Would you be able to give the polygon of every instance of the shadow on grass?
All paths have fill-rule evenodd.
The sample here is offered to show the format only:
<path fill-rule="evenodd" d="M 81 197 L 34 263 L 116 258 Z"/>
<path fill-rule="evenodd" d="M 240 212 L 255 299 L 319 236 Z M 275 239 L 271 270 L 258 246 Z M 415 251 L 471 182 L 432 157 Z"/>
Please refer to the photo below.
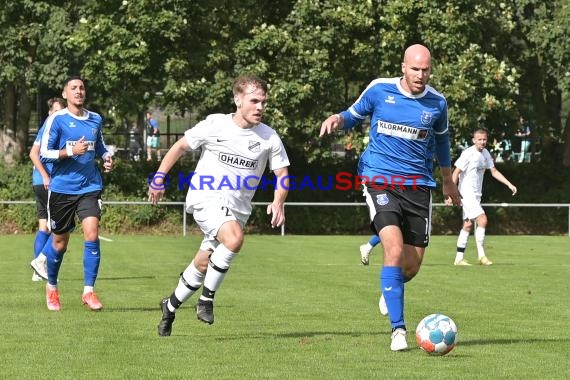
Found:
<path fill-rule="evenodd" d="M 110 277 L 97 277 L 97 281 L 117 281 L 128 280 L 149 279 L 156 279 L 156 276 L 152 276 L 148 275 L 150 276 L 132 276 Z M 76 277 L 67 278 L 66 276 L 65 280 L 67 281 L 71 281 L 78 280 L 83 281 L 83 277 L 79 277 L 75 278 Z"/>
<path fill-rule="evenodd" d="M 542 338 L 534 338 L 530 339 L 489 339 L 481 340 L 477 339 L 471 340 L 461 340 L 458 342 L 458 346 L 476 346 L 499 345 L 524 344 L 533 343 L 563 342 L 569 342 L 570 339 L 543 338 Z"/>
<path fill-rule="evenodd" d="M 289 338 L 294 338 L 299 339 L 299 343 L 306 344 L 316 341 L 326 341 L 331 340 L 335 337 L 345 336 L 350 337 L 359 337 L 385 335 L 389 336 L 390 332 L 383 333 L 379 333 L 375 331 L 355 331 L 349 332 L 327 331 L 318 332 L 312 331 L 314 332 L 301 332 L 279 333 L 263 333 L 241 334 L 233 336 L 220 336 L 212 338 L 219 341 L 225 341 L 247 339 L 257 339 L 280 338 L 288 339 Z"/>
<path fill-rule="evenodd" d="M 104 311 L 108 313 L 109 312 L 158 312 L 161 310 L 158 308 L 158 304 L 157 302 L 157 306 L 133 307 L 108 307 L 104 308 Z"/>

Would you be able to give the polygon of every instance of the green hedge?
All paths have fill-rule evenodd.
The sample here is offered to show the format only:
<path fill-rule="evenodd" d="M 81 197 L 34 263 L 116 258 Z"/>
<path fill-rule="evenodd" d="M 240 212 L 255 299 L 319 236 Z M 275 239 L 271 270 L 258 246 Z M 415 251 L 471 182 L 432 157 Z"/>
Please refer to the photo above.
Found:
<path fill-rule="evenodd" d="M 502 164 L 497 168 L 518 187 L 519 193 L 513 198 L 507 188 L 486 173 L 483 203 L 570 203 L 570 171 L 542 163 L 520 165 Z M 314 207 L 288 206 L 286 210 L 287 215 L 286 232 L 293 234 L 370 234 L 367 207 L 326 206 Z M 139 233 L 180 234 L 182 222 L 182 210 L 180 206 L 122 205 L 108 205 L 103 209 L 102 231 L 113 233 Z M 486 209 L 489 219 L 488 234 L 564 234 L 568 233 L 568 208 L 493 208 Z M 159 167 L 156 162 L 134 162 L 117 159 L 115 169 L 110 173 L 103 173 L 105 188 L 103 199 L 111 201 L 147 201 L 147 178 Z M 31 182 L 31 164 L 24 163 L 13 167 L 0 166 L 0 200 L 34 200 Z M 323 179 L 322 185 L 328 184 L 328 177 L 342 171 L 352 173 L 356 172 L 356 162 L 339 159 L 330 162 L 310 165 L 302 160 L 291 157 L 290 174 L 296 176 L 298 183 L 306 176 L 316 188 L 318 177 Z M 26 233 L 35 231 L 37 224 L 34 205 L 0 205 L 1 231 L 5 233 L 21 232 Z M 364 199 L 360 191 L 318 190 L 313 191 L 308 185 L 303 188 L 289 191 L 288 202 L 347 202 L 362 203 Z M 433 234 L 455 234 L 461 226 L 461 210 L 457 208 L 434 207 L 432 220 Z M 171 170 L 172 181 L 166 193 L 166 200 L 184 202 L 187 189 L 178 189 L 178 172 L 186 175 L 194 169 L 196 163 L 189 154 Z M 272 233 L 265 207 L 254 207 L 248 226 L 249 232 Z M 254 202 L 270 202 L 274 192 L 269 188 L 257 192 Z M 439 187 L 434 193 L 434 202 L 442 202 L 441 191 Z M 194 231 L 195 226 L 189 216 L 189 228 Z"/>

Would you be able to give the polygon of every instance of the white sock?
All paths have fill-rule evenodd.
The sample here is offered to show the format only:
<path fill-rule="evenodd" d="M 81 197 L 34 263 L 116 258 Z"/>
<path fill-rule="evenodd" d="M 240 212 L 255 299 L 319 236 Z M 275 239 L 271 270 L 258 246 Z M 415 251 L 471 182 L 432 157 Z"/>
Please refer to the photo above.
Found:
<path fill-rule="evenodd" d="M 58 290 L 57 285 L 54 285 L 47 283 L 47 287 L 48 289 L 54 291 L 52 290 L 57 290 L 57 288 Z"/>
<path fill-rule="evenodd" d="M 485 228 L 481 227 L 477 227 L 475 231 L 475 237 L 477 248 L 478 254 L 478 258 L 480 259 L 485 256 L 484 246 L 485 234 Z"/>
<path fill-rule="evenodd" d="M 94 291 L 94 287 L 92 286 L 84 286 L 83 295 L 88 294 L 86 293 L 92 292 Z"/>
<path fill-rule="evenodd" d="M 186 301 L 199 289 L 203 282 L 205 274 L 199 271 L 195 266 L 193 260 L 182 274 L 174 293 L 177 299 L 182 302 Z M 173 308 L 169 301 L 169 309 L 174 312 L 174 306 Z M 189 286 L 196 289 L 191 289 L 187 286 Z"/>
<path fill-rule="evenodd" d="M 204 288 L 200 299 L 208 301 L 212 301 L 215 292 L 221 284 L 233 259 L 237 254 L 228 249 L 221 243 L 214 251 L 210 257 L 207 271 L 204 280 Z"/>
<path fill-rule="evenodd" d="M 457 250 L 456 255 L 455 262 L 458 262 L 464 259 L 464 252 L 467 245 L 468 240 L 469 236 L 469 232 L 465 230 L 462 228 L 460 231 L 457 241 Z"/>

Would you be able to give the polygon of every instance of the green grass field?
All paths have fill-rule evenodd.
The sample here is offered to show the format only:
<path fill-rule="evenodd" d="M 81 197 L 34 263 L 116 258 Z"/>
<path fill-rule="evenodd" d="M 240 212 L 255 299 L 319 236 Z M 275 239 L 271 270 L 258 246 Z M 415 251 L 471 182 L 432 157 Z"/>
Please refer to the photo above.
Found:
<path fill-rule="evenodd" d="M 31 283 L 32 235 L 0 236 L 2 263 L 0 267 L 2 314 L 0 352 L 3 361 L 0 378 L 13 379 L 47 378 L 90 379 L 376 379 L 568 379 L 570 375 L 570 241 L 569 237 L 487 236 L 487 254 L 496 264 L 490 267 L 454 267 L 455 237 L 433 237 L 420 274 L 406 286 L 406 317 L 409 331 L 426 315 L 437 311 L 451 316 L 458 325 L 460 344 L 446 357 L 431 357 L 416 348 L 413 333 L 408 336 L 411 351 L 394 353 L 389 350 L 389 321 L 378 313 L 378 275 L 381 262 L 380 249 L 374 250 L 369 268 L 359 264 L 358 246 L 368 239 L 364 236 L 249 236 L 216 297 L 216 323 L 210 326 L 197 321 L 193 310 L 196 294 L 179 310 L 171 337 L 157 337 L 156 326 L 161 316 L 157 302 L 171 292 L 198 245 L 199 237 L 112 236 L 113 242 L 101 241 L 103 259 L 96 289 L 106 309 L 94 313 L 81 306 L 82 277 L 82 236 L 74 234 L 60 274 L 61 312 L 49 312 L 45 306 L 44 283 Z M 472 236 L 465 257 L 474 261 L 475 250 Z"/>

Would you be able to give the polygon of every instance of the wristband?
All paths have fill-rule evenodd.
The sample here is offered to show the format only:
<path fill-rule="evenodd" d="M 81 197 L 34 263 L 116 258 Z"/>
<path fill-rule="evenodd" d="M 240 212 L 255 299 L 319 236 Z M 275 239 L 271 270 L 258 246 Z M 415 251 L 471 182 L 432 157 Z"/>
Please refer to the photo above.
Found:
<path fill-rule="evenodd" d="M 69 144 L 69 145 L 66 146 L 66 153 L 68 157 L 72 157 L 74 155 L 73 152 L 73 146 Z"/>

